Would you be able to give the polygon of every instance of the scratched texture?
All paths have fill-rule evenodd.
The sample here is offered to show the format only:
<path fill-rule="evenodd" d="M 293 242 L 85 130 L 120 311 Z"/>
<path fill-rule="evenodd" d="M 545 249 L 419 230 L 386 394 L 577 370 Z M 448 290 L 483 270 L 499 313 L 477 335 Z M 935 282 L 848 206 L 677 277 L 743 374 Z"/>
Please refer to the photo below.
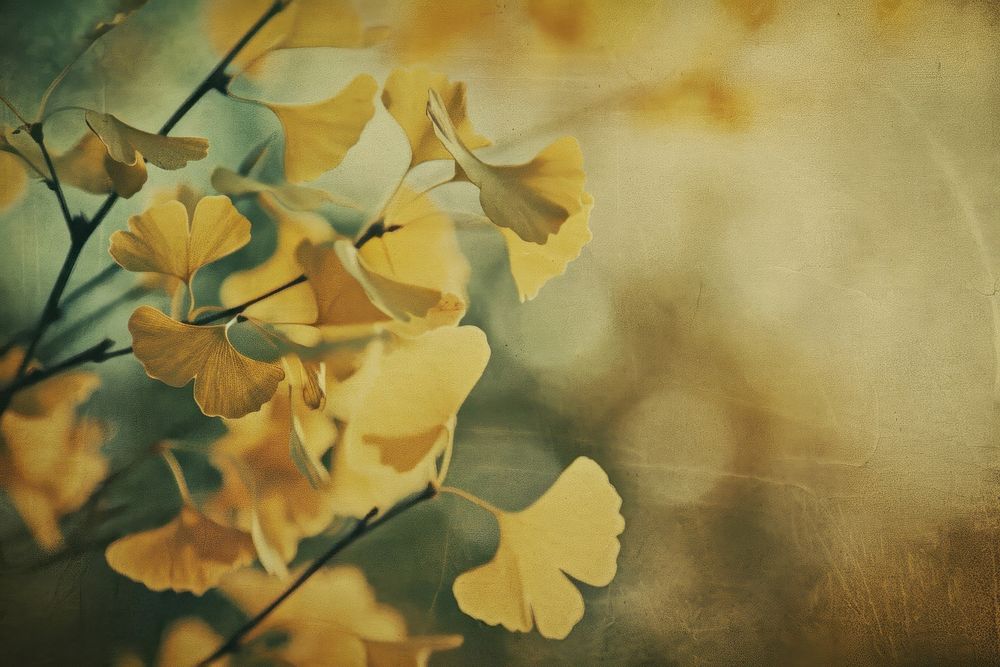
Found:
<path fill-rule="evenodd" d="M 460 614 L 449 589 L 455 575 L 493 553 L 488 520 L 455 503 L 420 509 L 405 527 L 368 539 L 346 557 L 364 566 L 382 598 L 403 608 L 415 632 L 461 632 L 466 646 L 434 658 L 437 665 L 662 664 L 996 664 L 1000 659 L 1000 387 L 997 380 L 1000 351 L 1000 14 L 993 3 L 955 0 L 839 1 L 746 0 L 628 3 L 608 14 L 609 2 L 581 3 L 611 27 L 590 41 L 552 46 L 530 32 L 516 2 L 490 3 L 489 19 L 420 56 L 470 87 L 470 114 L 479 132 L 511 147 L 502 157 L 526 158 L 560 133 L 581 138 L 594 206 L 594 240 L 575 264 L 530 304 L 518 305 L 498 243 L 477 250 L 471 321 L 487 330 L 494 352 L 490 366 L 459 419 L 454 482 L 513 508 L 531 501 L 578 454 L 600 460 L 623 496 L 627 524 L 617 579 L 606 589 L 586 589 L 587 616 L 564 643 L 487 628 Z M 0 574 L 0 664 L 106 664 L 122 645 L 152 653 L 161 628 L 175 616 L 196 612 L 224 618 L 216 600 L 154 594 L 111 573 L 98 552 L 38 570 Z M 212 62 L 199 30 L 197 2 L 155 2 L 68 82 L 67 103 L 115 105 L 156 124 Z M 42 192 L 5 221 L 0 299 L 6 331 L 25 325 L 41 303 L 64 245 L 57 212 Z M 90 18 L 84 3 L 4 2 L 0 83 L 28 101 L 59 68 L 59 34 Z M 111 400 L 102 415 L 118 425 L 109 456 L 158 439 L 193 414 L 187 397 L 146 382 L 133 359 L 102 369 Z M 360 67 L 382 79 L 401 55 L 389 50 L 357 56 L 291 54 L 272 64 L 259 84 L 290 98 L 311 86 L 333 87 Z M 213 140 L 213 157 L 184 174 L 202 184 L 215 164 L 234 163 L 269 126 L 266 117 L 212 99 L 178 128 Z M 405 164 L 390 147 L 391 122 L 381 111 L 362 144 L 327 183 L 358 199 L 385 190 L 399 167 L 367 170 L 361 152 Z M 107 234 L 123 225 L 131 203 L 119 209 L 81 264 L 82 275 L 103 268 Z M 373 20 L 405 22 L 418 2 L 367 2 Z M 137 480 L 121 489 L 154 505 L 171 492 L 163 479 Z M 124 336 L 125 306 L 89 335 Z M 15 514 L 2 506 L 3 535 L 18 533 Z M 27 550 L 5 541 L 4 558 L 15 560 Z"/>

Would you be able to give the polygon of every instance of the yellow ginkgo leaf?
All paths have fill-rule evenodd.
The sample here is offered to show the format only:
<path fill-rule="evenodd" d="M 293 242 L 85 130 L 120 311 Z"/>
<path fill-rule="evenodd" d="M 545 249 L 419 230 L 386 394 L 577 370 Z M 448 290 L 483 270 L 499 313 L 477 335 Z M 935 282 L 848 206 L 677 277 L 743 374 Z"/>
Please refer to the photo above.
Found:
<path fill-rule="evenodd" d="M 402 188 L 386 208 L 384 217 L 377 223 L 381 228 L 381 234 L 371 234 L 357 252 L 369 271 L 400 283 L 438 292 L 441 296 L 425 315 L 428 327 L 455 325 L 460 321 L 468 306 L 467 287 L 470 274 L 470 267 L 460 248 L 453 222 L 427 196 Z M 412 312 L 425 304 L 418 304 L 408 309 Z"/>
<path fill-rule="evenodd" d="M 140 155 L 134 164 L 128 165 L 113 160 L 108 154 L 103 142 L 93 132 L 88 132 L 69 150 L 53 158 L 54 166 L 58 175 L 63 183 L 93 194 L 107 194 L 113 192 L 127 199 L 140 190 L 147 180 L 147 172 L 144 160 Z"/>
<path fill-rule="evenodd" d="M 106 550 L 106 559 L 112 569 L 156 591 L 170 590 L 185 591 L 200 595 L 217 585 L 223 576 L 254 561 L 255 554 L 251 538 L 244 532 L 223 526 L 213 521 L 186 502 L 177 517 L 163 526 L 125 536 L 112 543 Z"/>
<path fill-rule="evenodd" d="M 280 570 L 294 558 L 300 540 L 317 534 L 326 528 L 335 516 L 323 489 L 316 488 L 297 466 L 289 449 L 295 437 L 309 458 L 317 462 L 336 441 L 337 430 L 332 421 L 321 411 L 306 409 L 287 385 L 283 385 L 260 411 L 237 420 L 226 420 L 227 433 L 212 445 L 212 460 L 223 473 L 223 487 L 207 507 L 210 515 L 251 533 L 255 521 L 268 550 L 276 551 L 281 561 L 275 567 L 267 567 L 271 571 Z M 262 564 L 269 565 L 262 556 Z"/>
<path fill-rule="evenodd" d="M 279 631 L 288 634 L 288 643 L 275 650 L 275 657 L 290 665 L 335 665 L 345 667 L 399 667 L 411 664 L 421 665 L 420 659 L 435 650 L 448 650 L 461 644 L 461 636 L 412 637 L 408 635 L 404 618 L 392 607 L 379 603 L 361 570 L 352 566 L 340 566 L 321 570 L 266 618 L 250 636 L 250 640 L 266 632 Z M 259 572 L 246 570 L 227 577 L 220 587 L 246 614 L 255 614 L 284 590 L 286 584 Z"/>
<path fill-rule="evenodd" d="M 576 139 L 566 136 L 551 144 L 526 164 L 507 166 L 492 166 L 478 159 L 465 144 L 454 126 L 444 102 L 436 92 L 431 90 L 427 111 L 442 142 L 454 158 L 461 173 L 480 189 L 480 202 L 486 215 L 498 226 L 511 229 L 523 240 L 539 244 L 545 243 L 569 218 L 583 207 L 583 188 L 585 177 L 582 167 L 582 154 Z"/>
<path fill-rule="evenodd" d="M 457 134 L 468 148 L 473 149 L 488 146 L 491 141 L 476 134 L 466 114 L 466 88 L 463 82 L 450 83 L 445 75 L 433 72 L 424 67 L 395 69 L 386 80 L 382 96 L 383 104 L 400 126 L 408 138 L 411 150 L 411 166 L 430 160 L 451 159 L 450 155 L 435 134 L 433 127 L 427 115 L 428 90 L 433 89 L 440 96 L 450 117 L 454 122 Z"/>
<path fill-rule="evenodd" d="M 569 217 L 557 233 L 542 245 L 526 242 L 509 229 L 501 229 L 507 246 L 510 268 L 522 302 L 535 298 L 543 286 L 554 277 L 563 274 L 568 264 L 578 257 L 583 247 L 593 238 L 588 224 L 593 204 L 593 198 L 586 191 L 583 195 L 584 205 L 582 209 Z"/>
<path fill-rule="evenodd" d="M 220 193 L 234 197 L 269 193 L 283 206 L 296 211 L 313 211 L 328 203 L 331 203 L 350 208 L 357 208 L 356 204 L 345 198 L 338 197 L 324 190 L 287 183 L 281 184 L 268 184 L 219 166 L 212 174 L 211 179 L 212 186 Z"/>
<path fill-rule="evenodd" d="M 195 667 L 218 647 L 225 639 L 204 621 L 198 618 L 183 618 L 174 622 L 164 631 L 157 654 L 156 667 Z M 228 655 L 213 663 L 218 667 L 226 667 L 231 664 Z"/>
<path fill-rule="evenodd" d="M 61 154 L 50 151 L 54 168 L 62 184 L 77 188 L 93 194 L 107 194 L 113 192 L 128 199 L 141 189 L 147 178 L 145 163 L 140 157 L 134 165 L 126 165 L 112 160 L 100 139 L 92 132 L 87 131 L 73 147 Z M 7 127 L 4 140 L 0 145 L 1 155 L 18 154 L 23 160 L 22 166 L 27 166 L 36 178 L 48 179 L 48 170 L 39 147 L 22 131 L 14 131 Z"/>
<path fill-rule="evenodd" d="M 335 96 L 324 101 L 303 105 L 265 104 L 278 118 L 284 130 L 285 146 L 284 156 L 285 178 L 290 182 L 296 183 L 313 180 L 338 166 L 351 148 L 357 143 L 365 127 L 374 114 L 373 98 L 377 90 L 377 84 L 372 76 L 364 74 L 357 77 Z"/>
<path fill-rule="evenodd" d="M 99 450 L 105 438 L 105 430 L 97 421 L 76 418 L 76 399 L 63 401 L 42 416 L 31 416 L 9 409 L 0 419 L 0 440 L 3 444 L 0 460 L 0 487 L 4 488 L 39 545 L 48 550 L 56 549 L 63 541 L 58 522 L 60 517 L 81 507 L 107 473 L 107 464 Z"/>
<path fill-rule="evenodd" d="M 580 456 L 564 471 L 549 490 L 531 506 L 519 512 L 495 511 L 500 533 L 498 549 L 491 561 L 459 576 L 454 582 L 453 591 L 460 608 L 464 613 L 492 625 L 500 624 L 509 630 L 527 632 L 535 625 L 545 638 L 564 639 L 584 614 L 584 599 L 569 577 L 593 586 L 606 586 L 613 578 L 617 569 L 617 557 L 620 547 L 618 537 L 624 529 L 624 520 L 620 513 L 621 499 L 601 467 L 591 459 Z"/>
<path fill-rule="evenodd" d="M 85 114 L 87 124 L 106 146 L 108 154 L 112 159 L 126 165 L 135 165 L 140 158 L 163 169 L 174 170 L 182 168 L 190 161 L 204 159 L 208 153 L 208 141 L 202 138 L 192 137 L 172 137 L 149 133 L 130 126 L 112 115 L 89 110 Z"/>
<path fill-rule="evenodd" d="M 362 286 L 370 301 L 383 312 L 400 321 L 406 322 L 413 318 L 424 318 L 435 306 L 441 303 L 443 295 L 439 290 L 402 282 L 384 275 L 372 269 L 353 244 L 346 240 L 337 240 L 333 246 L 336 255 L 344 269 Z"/>
<path fill-rule="evenodd" d="M 380 323 L 388 321 L 390 317 L 371 302 L 364 286 L 345 268 L 332 243 L 315 244 L 305 240 L 297 247 L 296 256 L 302 271 L 308 277 L 308 283 L 314 294 L 318 310 L 316 325 L 328 340 L 340 340 L 371 335 Z"/>
<path fill-rule="evenodd" d="M 12 206 L 20 200 L 24 193 L 28 182 L 28 175 L 25 163 L 18 156 L 6 151 L 0 151 L 0 213 Z"/>
<path fill-rule="evenodd" d="M 194 398 L 205 415 L 238 418 L 257 410 L 273 396 L 284 374 L 279 364 L 255 360 L 241 354 L 228 340 L 228 325 L 196 326 L 177 322 L 150 306 L 140 306 L 131 316 L 128 323 L 132 338 L 135 357 L 142 363 L 148 375 L 174 387 L 183 387 L 194 378 Z"/>
<path fill-rule="evenodd" d="M 364 27 L 353 2 L 349 0 L 297 0 L 288 5 L 262 28 L 239 54 L 233 63 L 240 71 L 249 66 L 268 52 L 277 49 L 316 47 L 356 48 L 369 45 L 376 39 L 378 33 Z M 213 0 L 208 6 L 207 24 L 210 41 L 221 54 L 227 52 L 240 38 L 273 4 L 273 0 Z"/>
<path fill-rule="evenodd" d="M 110 252 L 116 262 L 129 271 L 159 273 L 175 277 L 189 284 L 198 269 L 235 251 L 247 244 L 250 239 L 250 222 L 235 209 L 227 196 L 206 196 L 199 201 L 189 225 L 187 209 L 180 201 L 172 201 L 151 207 L 140 215 L 131 217 L 128 222 L 129 231 L 117 231 L 111 235 Z"/>
<path fill-rule="evenodd" d="M 327 398 L 327 411 L 347 424 L 334 453 L 330 486 L 334 504 L 343 515 L 364 516 L 373 506 L 385 510 L 401 498 L 422 488 L 436 476 L 435 458 L 451 445 L 456 414 L 484 370 L 491 353 L 483 331 L 473 326 L 434 329 L 414 338 L 398 339 L 390 346 L 378 341 L 370 345 L 358 371 L 348 379 L 332 388 Z"/>

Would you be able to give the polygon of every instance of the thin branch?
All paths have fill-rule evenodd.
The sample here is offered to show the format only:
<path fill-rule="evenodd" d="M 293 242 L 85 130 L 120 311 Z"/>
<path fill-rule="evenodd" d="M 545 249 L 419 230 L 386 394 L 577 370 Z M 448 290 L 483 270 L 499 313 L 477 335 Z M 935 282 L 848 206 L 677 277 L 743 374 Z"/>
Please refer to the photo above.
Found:
<path fill-rule="evenodd" d="M 194 319 L 190 324 L 197 325 L 202 325 L 232 318 L 255 304 L 290 288 L 305 282 L 308 277 L 302 274 L 286 283 L 264 294 L 236 306 L 220 311 L 212 313 L 207 313 Z"/>
<path fill-rule="evenodd" d="M 0 95 L 0 101 L 20 120 L 22 124 L 29 125 L 29 123 L 13 104 L 4 96 Z"/>
<path fill-rule="evenodd" d="M 68 229 L 72 235 L 76 233 L 75 227 L 78 224 L 72 215 L 69 209 L 68 204 L 52 159 L 44 141 L 43 126 L 39 123 L 31 126 L 30 135 L 38 146 L 45 162 L 50 177 L 45 180 L 55 194 Z"/>
<path fill-rule="evenodd" d="M 333 545 L 312 563 L 274 600 L 242 626 L 209 656 L 199 663 L 197 667 L 207 667 L 220 658 L 239 649 L 242 640 L 257 627 L 278 607 L 326 564 L 348 546 L 364 535 L 424 501 L 433 498 L 437 493 L 434 485 L 429 485 L 424 491 L 398 504 L 381 516 L 377 521 L 372 521 L 378 515 L 378 508 L 374 508 L 363 518 L 359 520 L 350 533 Z"/>

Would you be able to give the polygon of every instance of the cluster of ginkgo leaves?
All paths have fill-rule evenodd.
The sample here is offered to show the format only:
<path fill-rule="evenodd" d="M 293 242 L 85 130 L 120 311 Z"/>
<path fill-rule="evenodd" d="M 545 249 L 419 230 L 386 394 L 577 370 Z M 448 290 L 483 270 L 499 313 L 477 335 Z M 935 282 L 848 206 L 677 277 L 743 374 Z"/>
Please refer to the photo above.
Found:
<path fill-rule="evenodd" d="M 202 593 L 217 587 L 250 616 L 260 611 L 296 577 L 299 542 L 345 525 L 367 526 L 422 490 L 461 496 L 495 516 L 501 537 L 494 559 L 458 576 L 452 589 L 461 610 L 487 623 L 563 639 L 583 616 L 583 599 L 570 577 L 591 585 L 608 585 L 616 572 L 621 500 L 597 462 L 578 457 L 534 504 L 519 512 L 504 511 L 462 489 L 445 486 L 459 409 L 487 366 L 491 348 L 482 330 L 461 323 L 469 304 L 470 265 L 460 249 L 456 223 L 429 192 L 462 181 L 478 187 L 481 210 L 467 212 L 502 235 L 520 299 L 531 299 L 575 258 L 591 237 L 588 222 L 593 200 L 584 190 L 581 150 L 573 137 L 560 138 L 523 165 L 491 165 L 474 152 L 491 142 L 475 132 L 466 112 L 466 86 L 421 66 L 394 70 L 381 86 L 368 74 L 359 75 L 329 99 L 301 106 L 246 100 L 228 92 L 233 78 L 250 74 L 274 50 L 301 47 L 364 48 L 385 38 L 386 29 L 366 27 L 348 0 L 217 0 L 208 4 L 209 37 L 223 51 L 242 41 L 217 89 L 240 103 L 262 104 L 274 113 L 283 131 L 283 182 L 264 182 L 253 174 L 263 151 L 255 151 L 239 169 L 216 168 L 210 181 L 217 194 L 202 194 L 184 184 L 152 198 L 151 205 L 110 236 L 110 257 L 121 267 L 169 296 L 169 312 L 140 304 L 128 319 L 133 354 L 151 378 L 176 388 L 193 383 L 193 398 L 204 415 L 221 418 L 227 431 L 206 452 L 223 481 L 214 489 L 192 494 L 168 441 L 157 448 L 179 491 L 181 510 L 165 525 L 120 537 L 105 549 L 110 567 L 152 589 Z M 0 385 L 12 396 L 0 419 L 0 483 L 42 549 L 57 551 L 65 541 L 59 521 L 84 507 L 103 489 L 110 467 L 100 451 L 109 427 L 77 414 L 81 403 L 100 399 L 99 375 L 64 364 L 38 382 L 29 381 L 47 368 L 19 343 L 8 345 L 0 361 Z M 336 566 L 306 574 L 310 580 L 251 629 L 241 650 L 285 664 L 424 664 L 431 652 L 460 645 L 458 636 L 411 637 L 399 613 L 379 603 L 359 569 Z M 42 138 L 46 103 L 54 87 L 42 99 L 37 121 L 3 129 L 0 169 L 6 175 L 1 204 L 12 205 L 31 178 L 96 193 L 130 198 L 144 188 L 148 165 L 172 171 L 209 156 L 209 140 L 148 132 L 100 110 L 80 110 L 83 135 L 69 151 L 49 154 Z M 398 186 L 355 238 L 342 236 L 321 213 L 326 207 L 352 204 L 308 182 L 336 168 L 358 142 L 379 101 L 400 126 L 412 159 Z M 275 252 L 258 265 L 231 273 L 221 284 L 219 304 L 195 303 L 198 270 L 248 245 L 252 224 L 234 203 L 252 199 L 276 230 Z M 203 621 L 188 618 L 171 627 L 161 647 L 160 665 L 194 664 L 224 640 Z M 447 180 L 423 188 L 412 184 L 413 169 L 431 160 L 453 163 Z M 89 33 L 91 44 L 144 4 L 134 0 Z M 279 633 L 283 641 L 255 641 Z"/>

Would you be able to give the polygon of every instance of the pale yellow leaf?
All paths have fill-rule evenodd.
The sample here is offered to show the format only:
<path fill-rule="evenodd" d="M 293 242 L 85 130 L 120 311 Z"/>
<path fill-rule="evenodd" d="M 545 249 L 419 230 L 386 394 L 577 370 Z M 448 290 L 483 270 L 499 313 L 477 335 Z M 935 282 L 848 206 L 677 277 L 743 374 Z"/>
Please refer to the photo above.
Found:
<path fill-rule="evenodd" d="M 112 543 L 106 550 L 106 559 L 112 569 L 156 591 L 170 590 L 191 592 L 199 596 L 217 585 L 223 576 L 254 561 L 255 554 L 251 538 L 244 532 L 218 524 L 190 505 L 185 504 L 176 518 L 163 526 L 125 536 Z"/>
<path fill-rule="evenodd" d="M 468 148 L 473 149 L 488 146 L 491 141 L 476 134 L 466 114 L 466 88 L 463 82 L 450 83 L 445 75 L 433 72 L 425 67 L 395 69 L 385 82 L 382 99 L 384 105 L 406 134 L 411 148 L 411 166 L 430 160 L 450 159 L 451 155 L 436 136 L 432 125 L 427 115 L 428 91 L 432 89 L 440 96 L 450 117 L 454 122 L 457 134 Z"/>
<path fill-rule="evenodd" d="M 20 200 L 24 194 L 28 181 L 28 174 L 23 160 L 10 152 L 0 151 L 0 213 L 12 206 Z"/>
<path fill-rule="evenodd" d="M 182 168 L 190 161 L 204 159 L 208 153 L 208 141 L 202 138 L 192 137 L 172 137 L 149 133 L 130 126 L 112 115 L 89 110 L 85 114 L 87 124 L 106 146 L 108 153 L 112 159 L 126 165 L 135 165 L 140 157 L 162 169 L 173 170 Z"/>
<path fill-rule="evenodd" d="M 353 2 L 349 0 L 296 0 L 268 22 L 238 55 L 233 63 L 241 71 L 272 50 L 309 47 L 361 48 L 372 43 L 372 32 L 364 28 Z M 214 0 L 208 4 L 207 27 L 210 40 L 220 54 L 228 51 L 241 37 L 251 25 L 265 13 L 274 0 Z M 251 66 L 248 71 L 256 71 Z"/>
<path fill-rule="evenodd" d="M 256 543 L 264 543 L 277 554 L 282 567 L 294 558 L 300 540 L 317 534 L 326 528 L 335 516 L 323 490 L 315 488 L 296 466 L 290 451 L 290 441 L 294 429 L 308 458 L 317 460 L 336 442 L 337 430 L 332 421 L 320 411 L 306 409 L 290 397 L 289 386 L 282 385 L 271 400 L 260 411 L 235 420 L 226 420 L 227 433 L 212 445 L 212 461 L 223 472 L 223 487 L 208 505 L 212 516 L 248 531 L 258 532 Z"/>
<path fill-rule="evenodd" d="M 189 226 L 187 209 L 180 201 L 172 201 L 151 207 L 138 216 L 133 216 L 128 220 L 129 231 L 117 231 L 111 236 L 110 253 L 117 263 L 129 271 L 159 273 L 175 277 L 189 284 L 199 268 L 234 252 L 250 241 L 250 222 L 235 209 L 228 197 L 222 196 L 203 197 L 197 204 Z"/>
<path fill-rule="evenodd" d="M 528 163 L 509 166 L 493 166 L 482 161 L 471 152 L 457 132 L 443 100 L 432 89 L 428 106 L 428 112 L 439 138 L 454 158 L 464 176 L 480 189 L 480 202 L 486 215 L 498 226 L 510 229 L 525 241 L 542 244 L 558 231 L 567 219 L 583 207 L 583 189 L 585 177 L 582 167 L 582 154 L 576 139 L 566 136 L 551 144 Z"/>
<path fill-rule="evenodd" d="M 404 188 L 388 205 L 381 223 L 384 232 L 365 241 L 358 253 L 368 271 L 399 283 L 438 293 L 438 301 L 422 313 L 428 328 L 456 325 L 465 313 L 468 304 L 467 287 L 470 274 L 469 263 L 460 249 L 454 225 L 450 218 L 436 207 L 427 195 L 414 193 Z M 416 314 L 427 304 L 418 302 L 406 307 L 405 303 L 397 309 Z M 417 289 L 417 298 L 421 297 L 422 291 Z M 420 333 L 415 329 L 409 333 Z"/>
<path fill-rule="evenodd" d="M 284 130 L 285 144 L 284 160 L 286 180 L 295 183 L 313 180 L 338 166 L 351 148 L 357 143 L 365 126 L 374 114 L 373 98 L 377 90 L 377 83 L 370 75 L 364 74 L 357 77 L 335 96 L 324 101 L 304 105 L 266 104 L 280 121 Z"/>
<path fill-rule="evenodd" d="M 328 203 L 349 208 L 357 209 L 358 205 L 354 202 L 320 189 L 286 183 L 282 184 L 268 184 L 246 176 L 220 166 L 213 173 L 211 177 L 212 186 L 220 193 L 235 197 L 246 195 L 270 193 L 282 205 L 295 211 L 313 211 Z"/>
<path fill-rule="evenodd" d="M 164 631 L 157 655 L 156 667 L 195 667 L 223 643 L 224 638 L 205 622 L 198 618 L 183 618 L 174 622 Z M 231 664 L 229 656 L 224 656 L 212 664 L 218 667 L 226 667 Z"/>
<path fill-rule="evenodd" d="M 461 644 L 460 636 L 409 637 L 403 616 L 390 606 L 379 603 L 360 569 L 352 566 L 338 566 L 321 570 L 263 621 L 250 635 L 251 639 L 271 630 L 288 633 L 288 643 L 276 649 L 275 657 L 290 664 L 306 666 L 335 665 L 339 667 L 379 667 L 423 665 L 431 652 L 451 649 Z M 253 571 L 243 571 L 226 578 L 222 585 L 223 591 L 247 614 L 256 614 L 285 588 L 286 583 Z"/>
<path fill-rule="evenodd" d="M 584 205 L 582 209 L 568 218 L 557 233 L 549 238 L 547 242 L 541 245 L 524 241 L 512 231 L 508 229 L 501 229 L 507 246 L 510 268 L 522 302 L 535 298 L 541 289 L 549 280 L 564 273 L 568 264 L 578 257 L 583 247 L 593 238 L 588 224 L 593 204 L 593 199 L 586 191 L 583 195 Z"/>
<path fill-rule="evenodd" d="M 462 612 L 492 625 L 502 624 L 507 630 L 526 632 L 536 625 L 542 637 L 564 639 L 584 615 L 584 601 L 569 577 L 593 586 L 606 586 L 616 574 L 620 534 L 624 529 L 624 520 L 620 514 L 621 499 L 599 465 L 589 458 L 579 457 L 564 471 L 549 490 L 531 506 L 519 512 L 497 512 L 500 534 L 498 549 L 492 561 L 458 576 L 452 588 Z"/>

